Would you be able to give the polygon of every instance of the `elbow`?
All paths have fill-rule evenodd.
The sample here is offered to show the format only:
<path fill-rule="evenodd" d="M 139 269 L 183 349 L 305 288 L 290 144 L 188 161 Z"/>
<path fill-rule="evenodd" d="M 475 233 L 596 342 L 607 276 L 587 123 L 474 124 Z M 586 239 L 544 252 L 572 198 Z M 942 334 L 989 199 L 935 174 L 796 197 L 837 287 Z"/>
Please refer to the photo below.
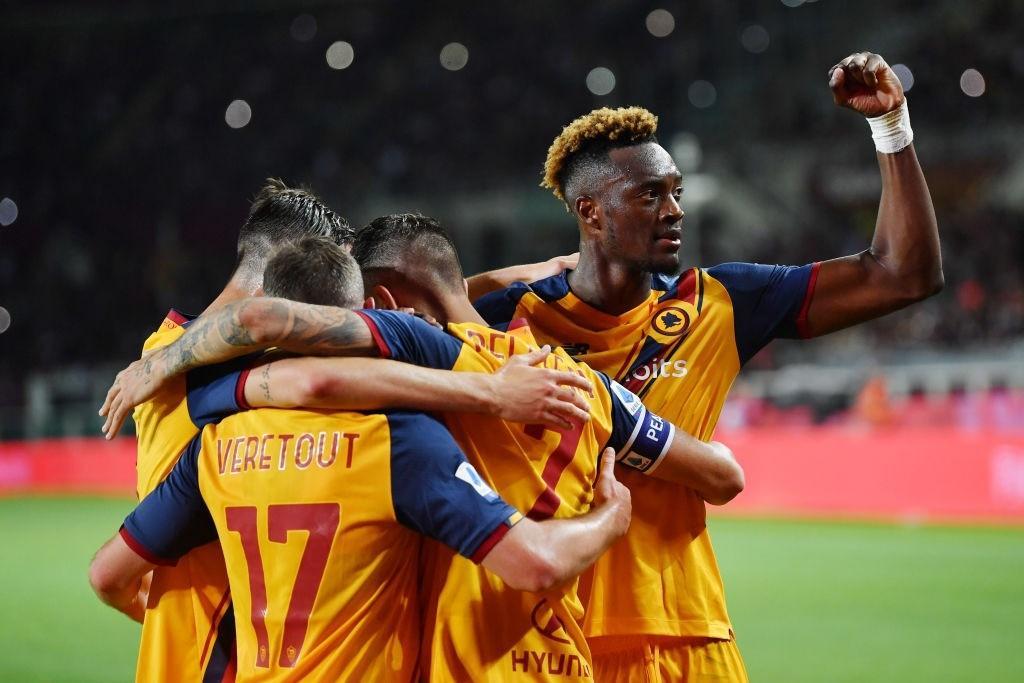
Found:
<path fill-rule="evenodd" d="M 123 588 L 112 573 L 106 570 L 101 562 L 94 560 L 89 567 L 88 577 L 90 586 L 99 599 L 106 604 L 110 605 L 114 602 L 114 598 Z"/>
<path fill-rule="evenodd" d="M 916 279 L 903 289 L 907 304 L 917 303 L 933 296 L 937 294 L 943 290 L 945 285 L 944 275 L 940 265 L 937 269 Z"/>
<path fill-rule="evenodd" d="M 728 473 L 723 476 L 709 497 L 706 498 L 706 502 L 715 505 L 723 505 L 728 503 L 741 493 L 745 486 L 745 475 L 741 467 L 737 463 Z"/>

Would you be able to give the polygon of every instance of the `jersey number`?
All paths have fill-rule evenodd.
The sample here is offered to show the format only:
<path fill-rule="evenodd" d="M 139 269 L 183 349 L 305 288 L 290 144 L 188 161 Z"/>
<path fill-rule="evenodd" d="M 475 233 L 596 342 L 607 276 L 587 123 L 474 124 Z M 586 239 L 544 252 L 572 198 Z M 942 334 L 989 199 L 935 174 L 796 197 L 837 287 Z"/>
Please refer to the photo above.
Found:
<path fill-rule="evenodd" d="M 269 541 L 277 543 L 288 543 L 288 531 L 308 530 L 308 538 L 300 561 L 284 626 L 279 661 L 281 667 L 294 667 L 298 660 L 306 634 L 311 611 L 325 571 L 327 561 L 340 520 L 340 505 L 336 503 L 270 505 L 267 510 Z M 225 508 L 228 529 L 239 534 L 248 570 L 251 599 L 251 622 L 257 638 L 256 667 L 270 667 L 269 640 L 265 619 L 267 611 L 267 597 L 264 568 L 257 531 L 257 508 L 253 506 Z"/>
<path fill-rule="evenodd" d="M 554 491 L 563 472 L 573 459 L 582 436 L 583 428 L 583 423 L 573 420 L 569 429 L 553 429 L 540 425 L 530 425 L 526 427 L 525 434 L 537 439 L 543 438 L 544 431 L 553 431 L 559 434 L 559 440 L 546 462 L 541 476 L 547 487 L 528 512 L 526 516 L 532 519 L 540 521 L 552 517 L 560 504 L 560 499 Z"/>

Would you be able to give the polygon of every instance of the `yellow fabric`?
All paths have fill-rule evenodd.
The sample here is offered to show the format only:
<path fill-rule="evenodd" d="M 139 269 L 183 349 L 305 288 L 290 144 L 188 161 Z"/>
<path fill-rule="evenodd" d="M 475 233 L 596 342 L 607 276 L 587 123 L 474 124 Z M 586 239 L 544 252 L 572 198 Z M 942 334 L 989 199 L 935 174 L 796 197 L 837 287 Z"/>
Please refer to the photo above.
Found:
<path fill-rule="evenodd" d="M 701 638 L 644 639 L 632 642 L 627 648 L 594 653 L 595 679 L 601 683 L 748 683 L 748 677 L 735 641 Z"/>
<path fill-rule="evenodd" d="M 391 494 L 391 442 L 387 417 L 380 415 L 261 409 L 236 414 L 204 429 L 199 464 L 200 489 L 221 537 L 234 601 L 237 636 L 237 676 L 239 681 L 408 681 L 415 679 L 419 645 L 417 591 L 420 536 L 397 522 Z M 260 606 L 258 577 L 262 568 L 266 603 Z M 248 518 L 255 524 L 246 531 L 239 520 Z M 300 608 L 302 590 L 308 595 L 307 608 Z M 257 635 L 261 616 L 267 638 Z M 305 623 L 305 637 L 295 635 Z"/>
<path fill-rule="evenodd" d="M 422 664 L 431 681 L 504 681 L 509 679 L 542 681 L 589 680 L 591 675 L 589 650 L 579 624 L 583 614 L 575 582 L 544 595 L 510 590 L 500 579 L 438 544 L 427 541 L 424 551 L 424 585 L 425 616 Z M 546 366 L 584 374 L 594 385 L 593 396 L 585 396 L 591 403 L 591 419 L 574 434 L 503 422 L 494 418 L 466 413 L 445 414 L 446 424 L 478 472 L 512 506 L 535 519 L 571 517 L 586 512 L 592 503 L 598 458 L 611 433 L 611 395 L 592 369 L 576 363 L 559 349 L 546 360 Z M 453 370 L 491 372 L 502 366 L 507 358 L 538 348 L 528 326 L 501 332 L 476 324 L 452 324 L 448 332 L 466 342 Z"/>
<path fill-rule="evenodd" d="M 227 606 L 227 576 L 219 546 L 213 544 L 195 550 L 184 557 L 173 567 L 157 567 L 154 571 L 141 637 L 136 676 L 137 681 L 172 683 L 201 680 L 216 634 L 215 630 Z M 138 437 L 137 464 L 137 493 L 140 499 L 153 490 L 172 470 L 182 451 L 198 432 L 189 415 L 185 398 L 185 378 L 177 377 L 152 399 L 136 408 L 134 414 Z M 150 351 L 174 342 L 185 332 L 172 312 L 146 341 L 142 350 Z"/>
<path fill-rule="evenodd" d="M 587 305 L 571 293 L 549 304 L 532 292 L 525 294 L 517 306 L 516 317 L 525 317 L 539 342 L 573 347 L 582 352 L 576 358 L 612 376 L 639 395 L 647 407 L 698 438 L 710 440 L 727 394 L 740 368 L 735 338 L 731 300 L 724 286 L 698 268 L 682 274 L 676 297 L 660 303 L 663 292 L 652 291 L 646 302 L 620 316 L 611 316 Z M 731 631 L 722 582 L 706 525 L 704 502 L 696 495 L 675 485 L 623 470 L 619 477 L 632 491 L 633 517 L 627 537 L 613 546 L 581 580 L 580 592 L 586 606 L 585 631 L 589 639 L 608 636 L 633 635 L 730 638 Z M 640 354 L 648 333 L 665 346 L 665 354 L 630 377 L 625 374 Z"/>

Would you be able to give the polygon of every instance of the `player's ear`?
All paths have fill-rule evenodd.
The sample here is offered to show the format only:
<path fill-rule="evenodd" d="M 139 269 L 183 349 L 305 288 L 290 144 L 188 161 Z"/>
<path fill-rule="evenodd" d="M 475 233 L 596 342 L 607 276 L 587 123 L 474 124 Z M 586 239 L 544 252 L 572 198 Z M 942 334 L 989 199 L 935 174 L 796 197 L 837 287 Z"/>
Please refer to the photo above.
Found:
<path fill-rule="evenodd" d="M 574 208 L 578 218 L 578 222 L 582 231 L 586 234 L 593 234 L 600 231 L 599 214 L 599 207 L 597 202 L 589 195 L 582 195 L 577 197 L 574 203 Z"/>
<path fill-rule="evenodd" d="M 372 310 L 376 308 L 374 297 L 370 296 L 365 298 L 363 308 Z"/>
<path fill-rule="evenodd" d="M 398 306 L 396 300 L 388 288 L 382 285 L 376 285 L 373 289 L 373 296 L 382 308 L 386 310 L 397 310 Z"/>
<path fill-rule="evenodd" d="M 465 292 L 468 297 L 469 295 L 469 286 L 468 279 L 464 278 L 463 279 L 463 283 Z"/>

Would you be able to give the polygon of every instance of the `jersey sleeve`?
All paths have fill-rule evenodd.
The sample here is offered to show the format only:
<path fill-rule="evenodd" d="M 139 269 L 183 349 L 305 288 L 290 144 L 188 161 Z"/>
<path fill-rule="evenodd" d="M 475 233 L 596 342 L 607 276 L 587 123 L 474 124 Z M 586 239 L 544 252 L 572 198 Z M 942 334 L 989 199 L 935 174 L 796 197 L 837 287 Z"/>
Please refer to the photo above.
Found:
<path fill-rule="evenodd" d="M 736 342 L 741 364 L 745 363 L 774 338 L 798 338 L 806 336 L 806 317 L 820 263 L 815 263 L 802 266 L 786 266 L 745 263 L 727 263 L 708 269 L 707 273 L 721 283 L 728 291 L 733 307 Z"/>
<path fill-rule="evenodd" d="M 120 533 L 125 542 L 142 558 L 154 564 L 173 565 L 192 549 L 213 541 L 217 538 L 216 528 L 200 492 L 198 477 L 198 463 L 201 436 L 196 436 L 186 448 L 168 477 L 140 502 L 125 520 Z"/>
<path fill-rule="evenodd" d="M 446 370 L 453 368 L 463 346 L 461 341 L 441 331 L 417 317 L 404 313 L 367 309 L 355 312 L 367 323 L 381 356 L 422 366 Z"/>
<path fill-rule="evenodd" d="M 612 431 L 607 446 L 616 450 L 616 460 L 619 464 L 646 474 L 652 474 L 661 463 L 668 451 L 674 436 L 675 426 L 648 409 L 635 394 L 602 373 L 596 373 L 609 391 L 611 398 Z"/>
<path fill-rule="evenodd" d="M 190 418 L 195 426 L 201 430 L 205 425 L 217 422 L 231 414 L 250 409 L 245 399 L 244 389 L 247 377 L 251 368 L 260 354 L 251 354 L 224 363 L 196 368 L 186 374 L 187 405 Z"/>
<path fill-rule="evenodd" d="M 506 503 L 483 480 L 467 460 L 446 428 L 434 418 L 423 413 L 391 412 L 388 417 L 391 435 L 391 475 L 393 504 L 398 522 L 409 528 L 441 542 L 478 564 L 521 517 L 517 510 Z"/>
<path fill-rule="evenodd" d="M 520 299 L 531 289 L 524 283 L 515 283 L 507 288 L 488 293 L 475 301 L 473 305 L 489 326 L 495 326 L 507 323 L 513 319 Z"/>

